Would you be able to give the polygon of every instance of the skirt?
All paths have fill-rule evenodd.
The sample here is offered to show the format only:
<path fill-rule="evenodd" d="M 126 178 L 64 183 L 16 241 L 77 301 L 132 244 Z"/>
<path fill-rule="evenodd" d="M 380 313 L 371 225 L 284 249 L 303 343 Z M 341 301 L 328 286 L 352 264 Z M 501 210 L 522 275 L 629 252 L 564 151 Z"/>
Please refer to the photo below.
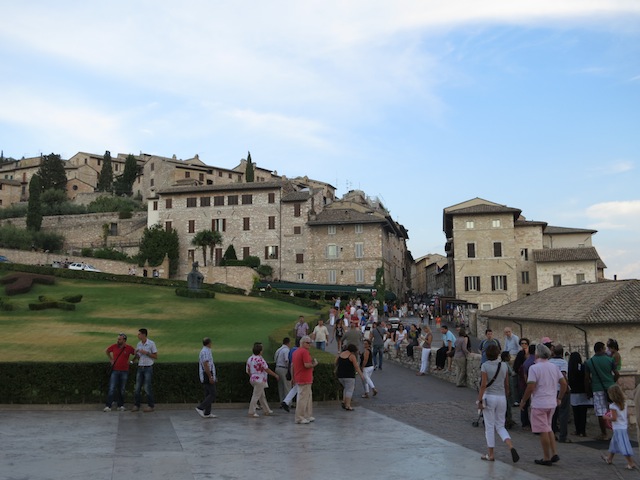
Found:
<path fill-rule="evenodd" d="M 630 443 L 629 437 L 626 429 L 613 429 L 613 435 L 610 442 L 609 449 L 609 453 L 622 455 L 626 457 L 630 457 L 633 456 L 633 451 L 632 447 Z"/>

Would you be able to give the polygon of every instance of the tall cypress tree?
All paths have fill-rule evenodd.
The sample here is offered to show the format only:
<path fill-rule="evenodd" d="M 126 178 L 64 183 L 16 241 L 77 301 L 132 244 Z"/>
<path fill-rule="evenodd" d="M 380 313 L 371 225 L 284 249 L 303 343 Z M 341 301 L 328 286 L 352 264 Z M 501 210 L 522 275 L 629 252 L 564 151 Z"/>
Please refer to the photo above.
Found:
<path fill-rule="evenodd" d="M 255 174 L 254 164 L 252 162 L 250 152 L 248 152 L 247 163 L 246 169 L 245 172 L 245 180 L 247 183 L 254 182 L 254 178 Z"/>
<path fill-rule="evenodd" d="M 137 162 L 135 158 L 132 154 L 129 154 L 126 159 L 123 174 L 118 177 L 114 185 L 114 190 L 117 195 L 131 195 L 133 184 L 138 174 Z"/>
<path fill-rule="evenodd" d="M 102 192 L 109 192 L 113 191 L 113 170 L 111 158 L 110 151 L 105 151 L 103 158 L 102 168 L 98 177 L 97 187 L 97 191 Z"/>
<path fill-rule="evenodd" d="M 41 228 L 42 220 L 43 216 L 42 215 L 41 194 L 43 190 L 40 176 L 38 174 L 34 174 L 31 179 L 29 185 L 29 197 L 26 221 L 27 230 L 39 231 Z"/>

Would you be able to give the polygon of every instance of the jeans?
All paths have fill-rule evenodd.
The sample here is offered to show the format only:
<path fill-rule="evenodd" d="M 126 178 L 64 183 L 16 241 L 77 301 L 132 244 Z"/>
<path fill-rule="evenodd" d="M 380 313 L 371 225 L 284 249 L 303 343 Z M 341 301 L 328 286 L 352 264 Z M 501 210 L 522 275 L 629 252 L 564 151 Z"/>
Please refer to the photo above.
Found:
<path fill-rule="evenodd" d="M 326 346 L 326 342 L 324 341 L 316 341 L 315 344 L 316 348 L 320 350 L 325 351 Z"/>
<path fill-rule="evenodd" d="M 552 419 L 552 429 L 554 433 L 558 433 L 558 439 L 562 442 L 566 441 L 568 433 L 568 423 L 571 409 L 570 400 L 570 394 L 565 394 L 559 406 L 557 406 Z"/>
<path fill-rule="evenodd" d="M 128 371 L 119 371 L 113 370 L 111 374 L 110 379 L 108 394 L 106 405 L 107 407 L 111 407 L 113 402 L 115 393 L 117 388 L 119 394 L 118 403 L 118 407 L 122 407 L 124 404 L 126 384 L 128 379 Z"/>
<path fill-rule="evenodd" d="M 155 406 L 152 389 L 153 366 L 143 367 L 138 366 L 136 378 L 135 390 L 134 394 L 135 400 L 135 406 L 140 407 L 141 403 L 141 390 L 143 386 L 147 396 L 147 402 L 149 407 L 154 408 Z"/>
<path fill-rule="evenodd" d="M 373 363 L 375 367 L 376 365 L 378 369 L 382 369 L 383 357 L 384 345 L 378 345 L 374 344 L 372 353 L 373 355 Z"/>

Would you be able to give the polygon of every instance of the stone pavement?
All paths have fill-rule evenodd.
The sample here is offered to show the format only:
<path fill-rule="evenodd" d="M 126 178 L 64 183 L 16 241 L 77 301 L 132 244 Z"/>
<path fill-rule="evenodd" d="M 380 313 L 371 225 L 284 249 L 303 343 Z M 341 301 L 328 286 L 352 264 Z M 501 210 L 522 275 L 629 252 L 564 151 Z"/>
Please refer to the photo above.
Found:
<path fill-rule="evenodd" d="M 599 458 L 609 445 L 605 442 L 584 442 L 559 445 L 560 462 L 551 467 L 534 465 L 533 460 L 541 457 L 541 449 L 536 435 L 516 429 L 510 432 L 522 459 L 514 466 L 505 447 L 497 444 L 495 462 L 482 461 L 479 456 L 486 451 L 483 426 L 473 427 L 471 422 L 477 418 L 475 403 L 476 393 L 431 376 L 417 377 L 413 371 L 387 362 L 372 377 L 380 393 L 373 399 L 361 399 L 362 387 L 358 381 L 353 412 L 346 412 L 335 402 L 314 406 L 316 421 L 309 425 L 294 425 L 294 414 L 278 410 L 273 417 L 248 418 L 246 405 L 215 405 L 216 419 L 201 419 L 194 410 L 195 405 L 158 405 L 155 413 L 102 412 L 102 405 L 76 406 L 0 406 L 0 480 L 108 480 L 124 478 L 166 480 L 242 479 L 250 478 L 359 479 L 383 478 L 388 479 L 460 478 L 471 479 L 537 479 L 542 478 L 600 480 L 604 478 L 638 478 L 639 471 L 624 471 L 625 459 L 616 457 L 614 466 L 608 466 Z"/>

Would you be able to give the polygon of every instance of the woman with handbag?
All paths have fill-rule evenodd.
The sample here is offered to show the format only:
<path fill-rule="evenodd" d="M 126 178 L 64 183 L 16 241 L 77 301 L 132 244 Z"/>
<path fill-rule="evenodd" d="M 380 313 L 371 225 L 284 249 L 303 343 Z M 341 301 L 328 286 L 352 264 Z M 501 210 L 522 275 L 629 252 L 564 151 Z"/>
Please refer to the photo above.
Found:
<path fill-rule="evenodd" d="M 511 438 L 505 426 L 506 399 L 509 393 L 508 368 L 500 359 L 500 348 L 496 345 L 488 345 L 486 352 L 488 360 L 481 365 L 481 385 L 478 396 L 477 405 L 482 411 L 485 427 L 485 436 L 489 453 L 482 455 L 481 459 L 487 461 L 494 461 L 495 437 L 496 431 L 510 451 L 514 463 L 519 460 L 519 454 L 513 446 Z"/>

